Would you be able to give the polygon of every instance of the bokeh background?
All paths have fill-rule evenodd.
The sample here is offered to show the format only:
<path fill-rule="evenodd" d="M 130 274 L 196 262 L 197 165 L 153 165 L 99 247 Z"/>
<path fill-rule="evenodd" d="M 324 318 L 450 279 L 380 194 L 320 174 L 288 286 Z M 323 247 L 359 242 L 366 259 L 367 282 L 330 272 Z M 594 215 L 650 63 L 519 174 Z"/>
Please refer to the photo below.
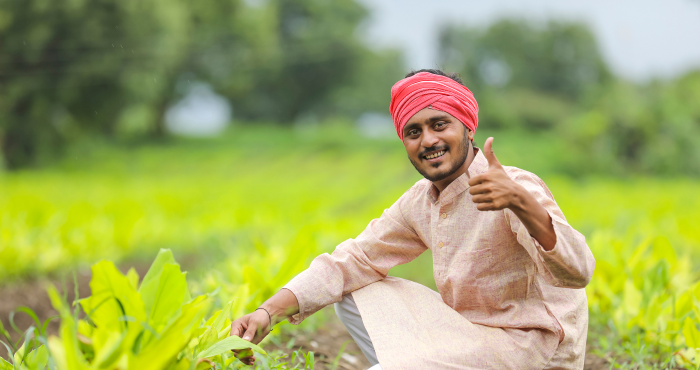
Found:
<path fill-rule="evenodd" d="M 146 266 L 161 248 L 170 248 L 189 271 L 189 285 L 199 293 L 217 291 L 218 302 L 240 299 L 239 314 L 256 307 L 308 264 L 312 258 L 358 233 L 420 178 L 407 160 L 388 113 L 390 87 L 411 69 L 436 68 L 459 73 L 481 105 L 477 144 L 494 135 L 494 149 L 502 163 L 535 172 L 546 181 L 571 224 L 585 234 L 598 263 L 588 291 L 590 314 L 587 366 L 630 368 L 696 368 L 696 348 L 700 346 L 700 175 L 700 2 L 693 0 L 560 2 L 552 0 L 513 1 L 283 0 L 5 0 L 0 3 L 0 293 L 0 313 L 7 328 L 9 313 L 23 305 L 51 315 L 41 281 L 59 281 L 72 273 L 89 276 L 88 266 L 104 258 L 123 268 Z M 391 271 L 433 287 L 431 257 L 428 252 L 415 261 Z M 305 327 L 283 329 L 311 337 L 331 319 L 320 316 Z"/>

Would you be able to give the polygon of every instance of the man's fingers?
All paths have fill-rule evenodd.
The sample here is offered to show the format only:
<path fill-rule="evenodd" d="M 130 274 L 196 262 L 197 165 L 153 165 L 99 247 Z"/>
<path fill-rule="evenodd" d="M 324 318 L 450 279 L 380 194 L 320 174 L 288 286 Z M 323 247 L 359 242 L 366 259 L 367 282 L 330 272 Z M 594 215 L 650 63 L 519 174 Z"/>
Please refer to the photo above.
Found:
<path fill-rule="evenodd" d="M 468 185 L 469 183 L 470 187 L 473 187 L 482 183 L 486 181 L 486 179 L 483 174 L 481 175 L 479 175 L 472 177 L 468 180 Z"/>
<path fill-rule="evenodd" d="M 493 202 L 484 202 L 482 203 L 478 203 L 477 205 L 477 209 L 480 211 L 485 211 L 496 210 L 496 208 Z"/>
<path fill-rule="evenodd" d="M 488 186 L 482 185 L 476 185 L 478 186 L 473 186 L 469 188 L 468 192 L 472 195 L 482 194 L 491 192 L 490 188 Z"/>
<path fill-rule="evenodd" d="M 500 162 L 497 159 L 492 147 L 493 139 L 494 141 L 493 137 L 489 137 L 486 141 L 484 147 L 484 154 L 488 162 L 489 166 L 489 168 L 495 167 L 500 168 L 501 166 Z"/>
<path fill-rule="evenodd" d="M 255 337 L 257 328 L 257 324 L 255 323 L 250 323 L 247 328 L 242 338 L 248 341 L 252 341 Z"/>
<path fill-rule="evenodd" d="M 236 336 L 241 337 L 245 330 L 245 328 L 241 321 L 237 320 L 231 324 L 231 328 L 230 335 L 232 336 Z"/>
<path fill-rule="evenodd" d="M 484 194 L 480 194 L 472 197 L 472 201 L 475 203 L 489 203 L 493 201 L 492 197 L 489 195 Z"/>

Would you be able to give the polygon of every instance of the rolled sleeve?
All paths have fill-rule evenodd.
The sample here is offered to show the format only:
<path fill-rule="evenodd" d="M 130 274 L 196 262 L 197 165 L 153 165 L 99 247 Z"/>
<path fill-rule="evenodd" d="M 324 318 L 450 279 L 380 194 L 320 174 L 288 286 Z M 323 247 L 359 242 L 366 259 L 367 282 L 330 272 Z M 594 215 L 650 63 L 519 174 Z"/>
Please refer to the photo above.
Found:
<path fill-rule="evenodd" d="M 515 181 L 526 188 L 547 211 L 551 218 L 556 237 L 556 243 L 552 250 L 546 251 L 536 239 L 530 235 L 528 230 L 511 210 L 505 209 L 506 218 L 510 224 L 511 230 L 516 234 L 518 242 L 525 248 L 537 266 L 538 272 L 548 284 L 556 287 L 573 288 L 583 288 L 590 282 L 595 266 L 595 260 L 591 251 L 587 244 L 584 236 L 568 224 L 562 212 L 556 203 L 551 193 L 542 180 L 528 172 L 519 170 L 515 173 L 508 173 Z"/>
<path fill-rule="evenodd" d="M 407 200 L 408 191 L 378 219 L 372 220 L 367 227 L 357 238 L 347 240 L 337 246 L 332 254 L 324 253 L 313 260 L 309 268 L 296 276 L 284 287 L 296 295 L 300 312 L 289 319 L 289 323 L 296 324 L 327 305 L 340 301 L 344 295 L 385 278 L 392 267 L 409 262 L 425 251 L 427 248 L 406 221 L 401 210 L 401 203 Z"/>

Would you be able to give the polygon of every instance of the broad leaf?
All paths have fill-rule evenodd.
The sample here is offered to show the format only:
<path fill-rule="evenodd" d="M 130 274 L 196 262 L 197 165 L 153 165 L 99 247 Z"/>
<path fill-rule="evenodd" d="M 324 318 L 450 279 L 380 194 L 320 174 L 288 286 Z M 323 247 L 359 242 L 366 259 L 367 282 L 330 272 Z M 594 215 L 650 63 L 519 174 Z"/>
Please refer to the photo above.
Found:
<path fill-rule="evenodd" d="M 119 350 L 122 348 L 122 344 L 126 336 L 124 332 L 111 332 L 99 350 L 96 350 L 95 357 L 92 363 L 98 368 L 105 368 L 111 365 L 118 360 L 123 351 Z"/>
<path fill-rule="evenodd" d="M 176 264 L 172 252 L 166 249 L 161 249 L 144 277 L 138 290 L 143 300 L 146 312 L 150 312 L 157 293 L 161 275 L 166 264 Z"/>
<path fill-rule="evenodd" d="M 235 336 L 230 336 L 214 344 L 208 348 L 198 354 L 197 358 L 206 358 L 218 355 L 234 349 L 245 349 L 250 348 L 262 354 L 266 354 L 266 352 L 260 347 L 254 344 L 239 337 Z"/>
<path fill-rule="evenodd" d="M 94 342 L 96 352 L 99 352 L 112 331 L 119 332 L 128 331 L 123 343 L 128 349 L 142 330 L 141 322 L 147 321 L 143 301 L 127 277 L 119 272 L 112 262 L 101 261 L 92 266 L 92 278 L 90 284 L 92 295 L 88 298 L 80 301 L 83 308 L 90 319 L 102 334 L 98 337 L 103 340 Z"/>
<path fill-rule="evenodd" d="M 133 268 L 130 268 L 126 275 L 127 278 L 131 284 L 134 289 L 138 290 L 139 286 L 139 276 L 136 270 L 132 267 Z"/>
<path fill-rule="evenodd" d="M 627 280 L 624 285 L 623 298 L 623 306 L 625 311 L 628 315 L 635 316 L 639 312 L 642 299 L 642 295 L 640 291 L 635 287 L 632 280 Z"/>
<path fill-rule="evenodd" d="M 697 328 L 695 324 L 690 318 L 686 318 L 684 322 L 682 331 L 685 339 L 686 345 L 690 348 L 700 348 L 700 332 Z"/>
<path fill-rule="evenodd" d="M 174 318 L 173 316 L 179 311 L 184 302 L 185 294 L 187 290 L 186 274 L 180 271 L 179 265 L 175 264 L 166 264 L 162 271 L 156 292 L 152 300 L 152 304 L 148 313 L 148 322 L 150 326 L 158 332 L 170 321 Z"/>
<path fill-rule="evenodd" d="M 46 347 L 42 345 L 36 349 L 30 352 L 25 359 L 26 366 L 30 369 L 42 369 L 46 368 L 48 361 L 48 351 Z"/>
<path fill-rule="evenodd" d="M 0 370 L 14 370 L 14 369 L 13 365 L 2 358 L 0 356 Z"/>
<path fill-rule="evenodd" d="M 207 348 L 216 342 L 219 338 L 219 332 L 222 328 L 223 324 L 228 320 L 226 320 L 231 314 L 233 299 L 220 311 L 211 318 L 215 318 L 206 324 L 210 324 L 209 325 L 204 334 L 200 337 L 199 348 Z"/>
<path fill-rule="evenodd" d="M 173 361 L 179 352 L 184 349 L 192 338 L 204 316 L 208 311 L 210 304 L 209 298 L 205 296 L 199 296 L 187 304 L 182 307 L 180 315 L 175 321 L 168 325 L 158 338 L 151 341 L 149 345 L 142 349 L 140 353 L 134 357 L 132 362 L 130 362 L 130 368 L 142 370 L 152 370 L 163 369 L 165 365 Z"/>

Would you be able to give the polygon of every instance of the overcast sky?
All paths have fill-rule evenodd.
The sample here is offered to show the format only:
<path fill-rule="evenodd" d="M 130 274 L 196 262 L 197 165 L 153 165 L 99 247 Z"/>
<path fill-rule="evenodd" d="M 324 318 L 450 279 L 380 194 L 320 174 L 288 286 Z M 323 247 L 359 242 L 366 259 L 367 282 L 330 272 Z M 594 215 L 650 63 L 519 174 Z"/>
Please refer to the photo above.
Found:
<path fill-rule="evenodd" d="M 410 69 L 436 67 L 437 34 L 441 24 L 449 23 L 467 26 L 483 26 L 502 18 L 523 18 L 541 21 L 552 19 L 569 19 L 587 23 L 597 37 L 603 54 L 613 70 L 620 75 L 640 81 L 655 77 L 674 77 L 694 68 L 700 68 L 700 0 L 596 0 L 578 1 L 556 0 L 433 0 L 429 1 L 409 0 L 360 0 L 372 13 L 365 35 L 370 41 L 378 46 L 396 45 L 404 49 Z"/>

